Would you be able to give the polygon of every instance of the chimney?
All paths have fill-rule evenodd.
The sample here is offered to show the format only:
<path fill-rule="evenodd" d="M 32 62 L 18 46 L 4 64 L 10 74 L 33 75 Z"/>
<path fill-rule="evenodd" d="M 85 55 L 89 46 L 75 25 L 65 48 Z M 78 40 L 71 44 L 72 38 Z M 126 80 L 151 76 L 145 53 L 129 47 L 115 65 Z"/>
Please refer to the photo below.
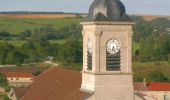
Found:
<path fill-rule="evenodd" d="M 144 77 L 143 82 L 143 84 L 146 88 L 147 86 L 146 79 Z"/>

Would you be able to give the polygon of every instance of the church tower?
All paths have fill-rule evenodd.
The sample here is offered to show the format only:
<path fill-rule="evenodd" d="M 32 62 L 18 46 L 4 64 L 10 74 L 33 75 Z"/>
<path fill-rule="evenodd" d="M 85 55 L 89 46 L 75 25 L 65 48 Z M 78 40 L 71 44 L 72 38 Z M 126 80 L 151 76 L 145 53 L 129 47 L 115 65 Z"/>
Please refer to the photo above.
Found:
<path fill-rule="evenodd" d="M 132 60 L 132 36 L 133 32 L 132 27 L 133 27 L 133 23 L 126 13 L 125 7 L 124 7 L 123 3 L 119 0 L 94 0 L 94 1 L 91 5 L 89 11 L 86 21 L 82 22 L 81 23 L 83 27 L 83 32 L 82 30 L 83 38 L 83 60 L 82 81 L 81 90 L 88 91 L 94 93 L 86 100 L 134 100 L 133 80 L 132 69 L 132 63 L 131 58 Z"/>

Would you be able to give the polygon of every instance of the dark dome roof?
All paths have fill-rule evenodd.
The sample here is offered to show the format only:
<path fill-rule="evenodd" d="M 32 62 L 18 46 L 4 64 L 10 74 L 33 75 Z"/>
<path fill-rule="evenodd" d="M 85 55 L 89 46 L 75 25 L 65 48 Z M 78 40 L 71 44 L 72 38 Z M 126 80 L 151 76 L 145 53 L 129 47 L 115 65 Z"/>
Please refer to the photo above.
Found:
<path fill-rule="evenodd" d="M 119 0 L 93 0 L 95 1 L 91 4 L 87 18 L 88 21 L 131 21 L 131 20 L 127 14 L 126 13 L 125 7 L 124 7 L 123 3 Z"/>

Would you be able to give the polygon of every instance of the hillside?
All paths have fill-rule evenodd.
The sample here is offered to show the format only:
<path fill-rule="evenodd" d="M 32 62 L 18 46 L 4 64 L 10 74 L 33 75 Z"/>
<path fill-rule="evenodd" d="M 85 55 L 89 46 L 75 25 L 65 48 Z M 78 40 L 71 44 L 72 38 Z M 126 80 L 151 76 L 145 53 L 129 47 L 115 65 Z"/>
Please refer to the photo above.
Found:
<path fill-rule="evenodd" d="M 20 34 L 27 29 L 29 29 L 34 33 L 35 33 L 35 29 L 48 26 L 52 27 L 52 30 L 47 33 L 48 32 L 42 30 L 41 33 L 49 34 L 52 32 L 52 37 L 54 37 L 54 34 L 59 33 L 57 36 L 61 33 L 69 36 L 71 34 L 76 35 L 74 34 L 79 34 L 80 37 L 81 35 L 81 30 L 79 22 L 83 19 L 68 14 L 0 14 L 0 32 L 6 31 L 11 33 L 11 39 L 6 39 L 5 41 L 9 42 L 8 43 L 13 45 L 18 49 L 24 50 L 20 48 L 23 44 L 28 42 L 27 39 L 29 38 L 27 38 L 23 40 L 19 40 L 15 37 Z M 164 29 L 165 27 L 169 28 L 169 22 L 165 20 L 158 20 L 153 22 L 149 20 L 161 17 L 170 19 L 170 17 L 166 16 L 157 16 L 143 15 L 139 15 L 137 16 L 142 16 L 146 21 L 145 21 L 141 18 L 135 20 L 142 20 L 140 21 L 136 21 L 134 20 L 136 23 L 135 31 L 133 36 L 137 38 L 134 39 L 136 40 L 133 44 L 133 56 L 136 56 L 136 60 L 134 60 L 133 65 L 133 70 L 135 74 L 135 76 L 140 76 L 145 77 L 147 73 L 153 70 L 158 70 L 162 71 L 170 80 L 170 73 L 169 75 L 170 67 L 170 62 L 168 63 L 167 61 L 169 58 L 169 62 L 170 60 L 170 56 L 166 61 L 161 61 L 158 57 L 158 61 L 151 61 L 146 57 L 147 59 L 144 61 L 142 61 L 144 54 L 149 53 L 148 55 L 152 53 L 149 52 L 153 52 L 157 50 L 154 50 L 150 51 L 150 49 L 151 45 L 147 46 L 145 42 L 148 44 L 151 42 L 153 43 L 155 42 L 155 45 L 158 44 L 156 41 L 159 40 L 161 36 L 159 33 L 167 33 L 170 31 Z M 56 52 L 59 46 L 64 44 L 68 40 L 65 38 L 61 38 L 60 36 L 60 38 L 49 40 L 50 44 L 48 44 L 46 48 L 48 48 L 54 50 L 54 54 L 56 54 L 56 57 L 63 56 L 58 54 L 61 54 Z M 148 41 L 144 40 L 144 38 L 148 38 L 148 37 L 152 36 L 152 33 L 155 34 L 157 33 L 157 35 L 154 35 L 155 41 L 151 41 L 152 39 L 148 39 Z M 39 49 L 43 51 L 44 46 L 43 44 L 42 48 L 33 50 L 34 52 L 37 50 L 37 53 L 40 53 Z M 59 30 L 62 32 L 58 32 L 58 29 L 62 28 L 67 25 L 70 26 L 68 27 L 67 27 L 62 30 Z M 64 52 L 69 52 L 65 49 L 66 47 L 64 46 L 63 51 Z M 76 27 L 73 25 L 71 28 L 70 24 L 76 24 L 77 26 Z M 65 58 L 69 58 L 70 56 L 66 57 L 64 57 L 63 61 L 67 61 L 66 60 Z M 141 46 L 142 44 L 144 48 L 145 46 L 145 50 L 142 49 Z M 79 66 L 82 64 L 78 64 L 78 69 L 82 68 Z M 28 50 L 32 50 L 32 46 L 31 48 L 25 49 Z M 152 31 L 152 29 L 157 29 L 157 31 Z M 52 47 L 55 46 L 57 47 L 53 48 L 50 47 L 51 44 Z M 137 61 L 140 57 L 141 61 Z M 46 52 L 51 54 L 52 51 L 48 52 Z M 23 52 L 27 55 L 29 53 Z M 86 14 L 83 14 L 84 18 Z M 161 39 L 164 40 L 164 36 Z M 157 47 L 158 50 L 161 47 Z M 156 55 L 160 55 L 160 51 L 159 53 Z M 140 41 L 140 39 L 142 40 L 144 41 Z M 56 31 L 53 30 L 54 28 Z M 76 53 L 74 54 L 77 54 L 77 50 Z M 138 54 L 141 53 L 141 55 Z M 0 42 L 2 41 L 1 39 Z M 161 42 L 158 43 L 160 44 Z M 41 55 L 43 54 L 42 52 Z M 65 54 L 67 53 L 62 53 Z"/>
<path fill-rule="evenodd" d="M 71 18 L 77 16 L 74 14 L 0 14 L 0 17 L 4 17 L 15 18 L 63 18 L 70 17 Z"/>
<path fill-rule="evenodd" d="M 56 29 L 60 28 L 64 26 L 69 25 L 74 23 L 75 24 L 79 24 L 80 20 L 81 19 L 75 18 L 14 18 L 4 17 L 0 17 L 0 31 L 4 31 L 9 32 L 12 34 L 19 34 L 25 30 L 26 29 L 35 30 L 33 29 L 38 28 L 46 26 L 51 26 Z M 38 17 L 37 15 L 36 17 Z"/>
<path fill-rule="evenodd" d="M 157 18 L 165 18 L 170 20 L 170 16 L 160 15 L 131 15 L 134 16 L 139 16 L 143 17 L 146 21 L 150 21 Z"/>

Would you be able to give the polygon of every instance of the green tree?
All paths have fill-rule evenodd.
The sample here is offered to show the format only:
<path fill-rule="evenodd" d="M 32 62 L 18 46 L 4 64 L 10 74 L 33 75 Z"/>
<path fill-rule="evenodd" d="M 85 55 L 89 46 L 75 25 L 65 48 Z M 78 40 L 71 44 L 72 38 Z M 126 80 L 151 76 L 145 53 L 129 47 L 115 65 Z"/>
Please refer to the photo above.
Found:
<path fill-rule="evenodd" d="M 4 74 L 2 73 L 0 73 L 0 86 L 2 87 L 6 87 L 8 84 L 7 80 Z"/>
<path fill-rule="evenodd" d="M 14 49 L 16 48 L 14 46 L 9 44 L 6 42 L 0 42 L 0 64 L 6 64 L 5 60 L 7 56 L 8 52 L 9 52 Z"/>
<path fill-rule="evenodd" d="M 24 59 L 27 57 L 19 51 L 17 50 L 12 50 L 14 51 L 10 51 L 7 55 L 6 59 L 6 63 L 11 64 L 21 65 L 24 61 Z"/>
<path fill-rule="evenodd" d="M 32 35 L 32 34 L 31 30 L 27 29 L 26 30 L 20 33 L 18 37 L 18 39 L 23 40 L 24 40 Z"/>
<path fill-rule="evenodd" d="M 12 100 L 6 95 L 0 95 L 0 100 Z"/>
<path fill-rule="evenodd" d="M 58 60 L 67 64 L 74 63 L 82 63 L 82 42 L 73 38 L 69 38 L 66 43 L 62 46 L 58 53 Z"/>
<path fill-rule="evenodd" d="M 168 78 L 165 76 L 164 75 L 161 71 L 157 70 L 153 70 L 155 71 L 150 71 L 152 72 L 148 73 L 147 77 L 148 75 L 147 79 L 148 78 L 147 80 L 149 81 L 156 82 L 168 82 Z"/>

